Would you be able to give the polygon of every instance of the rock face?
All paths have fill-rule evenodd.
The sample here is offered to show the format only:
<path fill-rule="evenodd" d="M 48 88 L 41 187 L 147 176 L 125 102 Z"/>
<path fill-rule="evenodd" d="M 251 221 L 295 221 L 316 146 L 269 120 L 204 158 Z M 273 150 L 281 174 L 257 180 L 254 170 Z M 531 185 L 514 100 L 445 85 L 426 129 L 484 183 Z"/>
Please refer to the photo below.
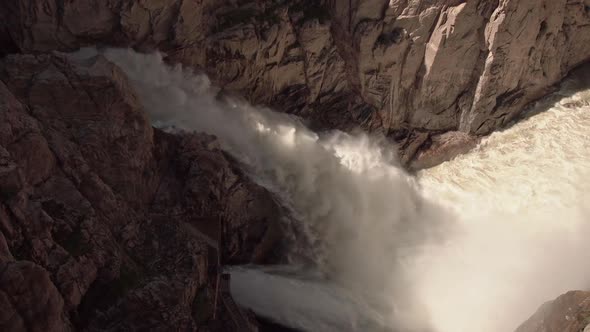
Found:
<path fill-rule="evenodd" d="M 315 126 L 346 129 L 359 125 L 370 130 L 383 132 L 401 143 L 404 160 L 409 162 L 420 149 L 406 141 L 421 141 L 427 146 L 431 144 L 431 137 L 452 130 L 474 135 L 487 134 L 513 119 L 526 104 L 544 95 L 573 68 L 590 59 L 590 0 L 323 0 L 315 2 L 271 0 L 124 1 L 120 0 L 96 1 L 27 0 L 23 1 L 4 1 L 0 6 L 0 31 L 6 30 L 11 38 L 0 42 L 26 52 L 73 49 L 90 44 L 129 46 L 144 50 L 159 49 L 168 53 L 170 61 L 185 63 L 204 70 L 221 86 L 249 97 L 252 102 L 271 105 L 281 110 L 302 115 Z"/>
<path fill-rule="evenodd" d="M 218 261 L 215 247 L 219 246 L 226 263 L 264 262 L 276 244 L 276 229 L 281 211 L 266 191 L 248 180 L 219 148 L 214 137 L 201 134 L 171 135 L 152 128 L 127 80 L 120 70 L 102 57 L 77 62 L 61 55 L 9 55 L 0 62 L 0 327 L 2 331 L 136 330 L 234 330 L 212 319 L 213 292 Z M 216 317 L 230 325 L 230 320 L 221 308 Z"/>
<path fill-rule="evenodd" d="M 515 331 L 517 332 L 585 332 L 590 331 L 590 292 L 573 291 L 565 294 L 552 301 L 545 304 L 528 320 Z"/>
<path fill-rule="evenodd" d="M 475 144 L 477 136 L 487 134 L 517 117 L 524 106 L 548 93 L 570 70 L 590 60 L 590 0 L 208 0 L 24 0 L 0 2 L 0 127 L 0 330 L 13 331 L 197 330 L 210 331 L 235 330 L 223 308 L 213 320 L 214 275 L 218 269 L 217 251 L 230 263 L 263 262 L 273 258 L 282 211 L 267 191 L 246 179 L 232 159 L 220 150 L 214 137 L 201 134 L 172 135 L 152 128 L 121 71 L 102 57 L 79 61 L 49 52 L 72 50 L 89 45 L 130 47 L 166 52 L 168 61 L 182 63 L 204 71 L 223 89 L 244 95 L 254 104 L 265 104 L 306 118 L 313 127 L 348 129 L 359 126 L 367 130 L 384 133 L 399 143 L 402 162 L 413 168 L 429 167 Z M 588 322 L 589 294 L 573 291 L 546 305 L 517 331 L 580 331 Z"/>

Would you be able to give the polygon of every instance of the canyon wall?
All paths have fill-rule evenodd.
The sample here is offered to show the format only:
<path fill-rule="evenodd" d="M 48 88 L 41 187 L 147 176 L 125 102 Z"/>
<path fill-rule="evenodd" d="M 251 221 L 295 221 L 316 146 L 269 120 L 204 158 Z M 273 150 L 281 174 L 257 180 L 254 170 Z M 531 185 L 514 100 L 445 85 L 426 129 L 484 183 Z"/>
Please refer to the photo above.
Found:
<path fill-rule="evenodd" d="M 487 134 L 513 120 L 527 104 L 545 95 L 573 68 L 590 59 L 590 0 L 324 0 L 320 1 L 248 0 L 175 0 L 99 1 L 29 0 L 25 1 L 6 1 L 0 4 L 0 31 L 4 30 L 10 38 L 0 39 L 8 50 L 15 49 L 24 52 L 43 52 L 51 50 L 70 50 L 89 44 L 129 46 L 142 50 L 158 49 L 169 54 L 169 61 L 187 64 L 207 73 L 226 91 L 240 94 L 256 104 L 263 104 L 304 117 L 315 127 L 349 129 L 360 126 L 367 130 L 382 132 L 399 142 L 403 162 L 409 163 L 421 148 L 438 144 L 440 134 L 456 131 L 464 133 L 457 144 L 465 144 L 465 135 L 476 136 Z"/>
<path fill-rule="evenodd" d="M 63 55 L 9 55 L 0 62 L 0 329 L 5 331 L 132 330 L 194 330 L 207 327 L 212 331 L 232 331 L 231 320 L 220 304 L 215 322 L 212 318 L 218 266 L 217 250 L 221 251 L 224 263 L 264 263 L 278 252 L 279 219 L 283 214 L 269 192 L 251 182 L 222 151 L 214 137 L 203 134 L 168 134 L 153 128 L 122 71 L 103 57 L 77 62 Z"/>
<path fill-rule="evenodd" d="M 0 136 L 0 327 L 4 330 L 57 331 L 87 329 L 233 330 L 210 320 L 216 263 L 208 235 L 221 233 L 226 240 L 221 250 L 236 263 L 265 262 L 276 247 L 276 221 L 283 213 L 270 194 L 243 175 L 233 160 L 221 151 L 213 137 L 201 134 L 172 135 L 152 128 L 121 71 L 101 57 L 80 63 L 50 51 L 70 51 L 86 45 L 131 47 L 144 51 L 161 50 L 170 63 L 181 63 L 207 73 L 224 92 L 241 95 L 251 102 L 302 116 L 315 128 L 363 129 L 384 134 L 399 143 L 402 163 L 425 168 L 473 145 L 474 139 L 501 127 L 517 117 L 527 104 L 547 94 L 570 70 L 590 60 L 590 0 L 158 0 L 9 0 L 0 2 Z M 579 330 L 586 318 L 563 321 L 561 302 L 587 307 L 583 293 L 572 293 L 539 312 L 518 331 L 536 331 L 555 321 L 554 331 Z M 551 309 L 555 316 L 542 316 Z M 220 230 L 217 220 L 225 220 Z"/>

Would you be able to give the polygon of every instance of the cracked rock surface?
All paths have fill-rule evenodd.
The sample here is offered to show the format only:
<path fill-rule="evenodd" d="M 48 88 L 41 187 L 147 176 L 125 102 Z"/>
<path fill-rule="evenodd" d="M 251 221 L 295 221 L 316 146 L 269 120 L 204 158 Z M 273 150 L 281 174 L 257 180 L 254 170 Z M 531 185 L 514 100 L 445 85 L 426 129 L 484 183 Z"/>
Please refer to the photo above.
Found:
<path fill-rule="evenodd" d="M 511 121 L 529 103 L 547 94 L 572 69 L 590 59 L 590 0 L 324 0 L 309 2 L 301 0 L 166 0 L 100 1 L 28 0 L 24 1 L 6 1 L 0 4 L 0 31 L 5 30 L 7 37 L 0 40 L 6 47 L 28 52 L 75 49 L 83 45 L 131 46 L 141 50 L 158 49 L 167 53 L 170 61 L 184 63 L 204 71 L 227 90 L 246 96 L 255 104 L 263 104 L 303 116 L 315 127 L 349 129 L 359 126 L 369 130 L 384 133 L 400 143 L 401 158 L 408 165 L 423 146 L 429 146 L 441 133 L 458 131 L 474 136 L 487 134 Z"/>
<path fill-rule="evenodd" d="M 53 53 L 91 45 L 129 47 L 144 51 L 163 51 L 169 63 L 181 63 L 207 73 L 224 92 L 242 95 L 254 104 L 262 104 L 303 117 L 315 129 L 362 129 L 388 136 L 399 145 L 401 163 L 414 169 L 432 166 L 472 147 L 479 136 L 488 134 L 518 117 L 526 105 L 548 94 L 571 70 L 590 60 L 590 0 L 74 0 L 0 0 L 0 331 L 138 330 L 234 331 L 228 313 L 221 310 L 217 320 L 212 319 L 214 276 L 217 264 L 213 238 L 223 237 L 222 254 L 232 263 L 263 263 L 276 258 L 281 232 L 276 221 L 284 214 L 269 192 L 250 181 L 240 170 L 236 162 L 220 150 L 215 138 L 204 134 L 170 134 L 152 128 L 123 72 L 102 57 L 79 62 Z M 588 293 L 571 292 L 542 307 L 518 332 L 582 331 L 588 322 Z"/>
<path fill-rule="evenodd" d="M 212 321 L 214 277 L 217 267 L 216 241 L 221 231 L 224 241 L 221 249 L 228 263 L 265 262 L 277 247 L 278 221 L 281 211 L 267 191 L 251 182 L 220 149 L 214 137 L 202 134 L 168 134 L 152 128 L 126 78 L 118 68 L 100 56 L 79 63 L 61 55 L 39 55 L 10 55 L 0 61 L 0 327 L 2 331 L 134 330 L 231 330 L 231 319 L 221 310 L 218 321 Z"/>
<path fill-rule="evenodd" d="M 590 292 L 576 291 L 572 291 L 563 295 L 552 301 L 543 304 L 534 315 L 516 330 L 516 332 L 577 332 L 590 330 Z"/>

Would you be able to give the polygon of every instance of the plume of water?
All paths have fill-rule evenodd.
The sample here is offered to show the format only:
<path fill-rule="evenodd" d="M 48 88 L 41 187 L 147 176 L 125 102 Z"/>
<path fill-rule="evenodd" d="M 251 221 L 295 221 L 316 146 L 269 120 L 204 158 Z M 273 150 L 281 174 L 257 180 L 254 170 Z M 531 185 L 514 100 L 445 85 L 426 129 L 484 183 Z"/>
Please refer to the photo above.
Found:
<path fill-rule="evenodd" d="M 216 135 L 225 148 L 245 163 L 255 178 L 279 195 L 305 227 L 315 265 L 325 279 L 356 297 L 376 313 L 374 320 L 386 325 L 396 324 L 423 329 L 427 321 L 424 317 L 414 317 L 413 309 L 418 307 L 412 295 L 413 281 L 406 273 L 405 264 L 423 244 L 437 239 L 445 225 L 444 210 L 420 197 L 415 180 L 400 169 L 391 150 L 365 135 L 353 136 L 339 132 L 319 135 L 310 131 L 292 117 L 231 100 L 219 101 L 206 78 L 179 67 L 167 67 L 159 54 L 144 55 L 125 50 L 107 50 L 105 56 L 122 67 L 133 83 L 146 109 L 155 122 L 188 130 L 204 131 Z"/>
<path fill-rule="evenodd" d="M 588 91 L 564 99 L 550 110 L 486 139 L 471 153 L 419 174 L 419 183 L 400 169 L 390 149 L 372 137 L 335 132 L 320 135 L 312 132 L 294 118 L 231 99 L 219 100 L 206 77 L 180 67 L 168 67 L 158 54 L 145 55 L 126 50 L 107 50 L 103 54 L 125 71 L 155 124 L 210 133 L 218 137 L 226 150 L 242 161 L 254 179 L 277 194 L 306 231 L 305 247 L 314 260 L 313 274 L 293 266 L 271 270 L 262 267 L 233 269 L 232 292 L 239 302 L 260 314 L 288 325 L 310 331 L 382 331 L 495 332 L 511 330 L 533 312 L 538 305 L 569 289 L 590 288 L 590 269 L 583 264 L 590 258 L 590 244 L 582 236 L 588 228 L 590 157 Z"/>

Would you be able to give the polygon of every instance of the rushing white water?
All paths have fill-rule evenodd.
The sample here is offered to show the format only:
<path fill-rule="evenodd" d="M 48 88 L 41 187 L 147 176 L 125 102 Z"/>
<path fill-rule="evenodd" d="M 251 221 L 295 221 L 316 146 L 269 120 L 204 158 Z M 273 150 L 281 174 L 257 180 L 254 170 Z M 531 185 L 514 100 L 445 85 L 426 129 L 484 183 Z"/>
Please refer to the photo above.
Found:
<path fill-rule="evenodd" d="M 438 331 L 511 331 L 535 311 L 537 306 L 569 290 L 590 288 L 590 242 L 588 236 L 590 229 L 590 90 L 584 90 L 571 95 L 574 80 L 563 86 L 561 100 L 552 104 L 539 105 L 540 108 L 550 108 L 484 140 L 474 151 L 420 174 L 420 181 L 429 197 L 443 203 L 456 211 L 463 233 L 442 249 L 425 257 L 426 271 L 418 282 L 422 298 L 430 298 L 425 303 Z"/>
<path fill-rule="evenodd" d="M 245 163 L 254 178 L 281 197 L 305 230 L 306 238 L 301 239 L 316 265 L 304 269 L 298 267 L 296 254 L 290 267 L 245 267 L 232 269 L 232 292 L 237 301 L 260 314 L 287 325 L 309 331 L 427 331 L 450 332 L 474 331 L 493 332 L 512 330 L 541 303 L 569 289 L 590 287 L 590 269 L 583 267 L 590 257 L 590 245 L 582 236 L 588 225 L 587 215 L 590 161 L 589 137 L 590 115 L 587 92 L 569 97 L 551 109 L 487 139 L 473 152 L 420 174 L 418 182 L 399 168 L 390 150 L 376 139 L 363 135 L 353 136 L 341 133 L 315 134 L 291 117 L 252 107 L 237 101 L 218 101 L 206 78 L 179 67 L 166 67 L 159 55 L 143 55 L 124 50 L 108 50 L 104 54 L 126 72 L 152 119 L 160 125 L 207 132 L 218 136 L 224 147 Z M 78 54 L 77 58 L 91 56 L 95 51 L 87 50 Z M 566 106 L 567 101 L 576 101 L 575 106 Z"/>

